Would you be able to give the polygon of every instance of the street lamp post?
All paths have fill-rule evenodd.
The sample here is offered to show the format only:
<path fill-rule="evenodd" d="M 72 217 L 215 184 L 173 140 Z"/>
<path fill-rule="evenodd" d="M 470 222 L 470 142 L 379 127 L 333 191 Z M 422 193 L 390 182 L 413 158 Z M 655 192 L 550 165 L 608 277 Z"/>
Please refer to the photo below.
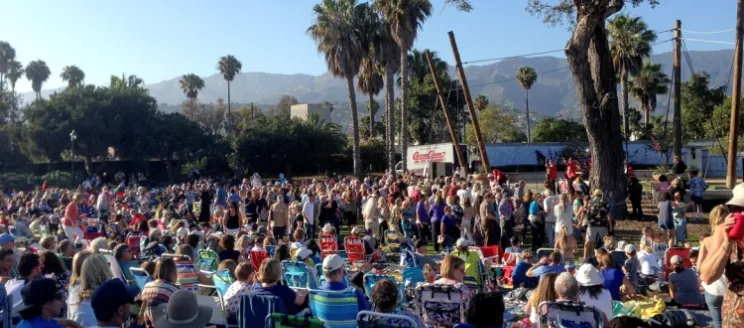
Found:
<path fill-rule="evenodd" d="M 69 134 L 71 142 L 71 177 L 73 185 L 75 180 L 74 175 L 74 167 L 75 161 L 74 154 L 75 156 L 74 149 L 74 143 L 77 138 L 77 136 L 75 130 L 72 130 L 70 134 Z"/>

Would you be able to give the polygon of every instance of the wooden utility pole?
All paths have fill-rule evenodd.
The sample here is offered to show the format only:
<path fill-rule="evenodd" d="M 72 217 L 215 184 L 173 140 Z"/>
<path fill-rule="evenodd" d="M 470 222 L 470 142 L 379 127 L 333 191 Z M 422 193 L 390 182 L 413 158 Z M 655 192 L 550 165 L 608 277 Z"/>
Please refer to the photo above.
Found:
<path fill-rule="evenodd" d="M 675 20 L 673 43 L 674 48 L 673 53 L 673 106 L 674 110 L 673 127 L 674 132 L 673 139 L 673 152 L 675 157 L 681 156 L 682 141 L 681 124 L 681 20 Z"/>
<path fill-rule="evenodd" d="M 468 85 L 463 67 L 457 46 L 454 34 L 451 30 L 448 33 L 450 42 L 455 59 L 457 72 L 463 88 L 464 96 L 466 101 L 473 126 L 475 136 L 479 149 L 481 160 L 481 164 L 487 173 L 490 169 L 490 164 L 481 133 L 478 121 Z"/>
<path fill-rule="evenodd" d="M 728 189 L 733 189 L 736 183 L 737 171 L 737 160 L 738 150 L 737 143 L 739 135 L 740 115 L 739 111 L 740 107 L 741 92 L 742 58 L 742 40 L 744 31 L 742 29 L 742 22 L 744 14 L 744 8 L 742 5 L 742 0 L 738 0 L 736 27 L 736 38 L 734 54 L 734 63 L 732 99 L 729 140 L 727 171 L 727 175 L 726 184 Z"/>
<path fill-rule="evenodd" d="M 468 163 L 464 159 L 455 132 L 447 107 L 446 100 L 440 88 L 438 81 L 437 73 L 434 67 L 430 57 L 429 51 L 425 51 L 425 56 L 430 70 L 440 103 L 444 113 L 445 118 L 455 151 L 460 165 L 464 170 L 465 175 L 469 174 L 468 173 Z"/>

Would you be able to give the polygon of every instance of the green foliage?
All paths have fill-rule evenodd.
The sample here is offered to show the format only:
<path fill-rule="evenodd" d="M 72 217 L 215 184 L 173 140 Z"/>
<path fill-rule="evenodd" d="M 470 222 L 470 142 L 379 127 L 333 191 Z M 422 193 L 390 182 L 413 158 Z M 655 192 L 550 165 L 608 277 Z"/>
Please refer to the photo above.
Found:
<path fill-rule="evenodd" d="M 370 139 L 370 116 L 364 115 L 360 121 L 360 137 L 362 141 Z M 384 123 L 380 121 L 375 121 L 375 136 L 379 138 L 384 135 L 385 129 Z"/>
<path fill-rule="evenodd" d="M 233 80 L 236 75 L 242 70 L 242 63 L 232 55 L 227 55 L 220 58 L 218 62 L 217 68 L 223 76 L 225 80 L 229 82 Z"/>
<path fill-rule="evenodd" d="M 516 73 L 516 79 L 525 90 L 530 90 L 532 86 L 537 80 L 538 76 L 535 70 L 531 67 L 527 67 L 523 66 L 518 69 Z"/>
<path fill-rule="evenodd" d="M 37 60 L 29 63 L 25 70 L 26 78 L 32 82 L 32 88 L 37 96 L 37 100 L 41 98 L 40 93 L 43 83 L 48 80 L 51 73 L 49 68 L 45 62 L 41 60 Z"/>
<path fill-rule="evenodd" d="M 478 120 L 481 133 L 485 144 L 504 142 L 519 142 L 526 141 L 526 136 L 522 132 L 515 129 L 514 118 L 511 114 L 505 113 L 503 108 L 493 104 L 488 104 L 486 108 L 478 113 Z M 466 129 L 466 143 L 472 146 L 477 146 L 476 140 L 472 124 L 467 124 Z"/>
<path fill-rule="evenodd" d="M 724 103 L 726 99 L 725 87 L 710 88 L 710 76 L 704 72 L 700 72 L 692 75 L 688 81 L 681 82 L 681 100 L 682 126 L 683 138 L 687 140 L 716 137 L 722 135 L 721 128 L 728 132 L 728 121 L 726 120 L 723 126 L 719 126 L 721 122 L 713 122 L 716 127 L 711 126 L 711 119 L 714 118 L 714 111 L 716 107 Z"/>
<path fill-rule="evenodd" d="M 361 159 L 365 169 L 369 172 L 375 172 L 384 171 L 386 167 L 385 144 L 383 140 L 379 138 L 373 138 L 360 141 Z M 350 155 L 350 148 L 345 152 Z"/>
<path fill-rule="evenodd" d="M 187 176 L 191 174 L 197 168 L 201 173 L 206 169 L 208 162 L 208 157 L 200 157 L 202 158 L 195 159 L 191 161 L 188 161 L 182 164 L 181 169 L 181 175 Z"/>
<path fill-rule="evenodd" d="M 536 142 L 584 142 L 588 140 L 586 131 L 583 125 L 574 121 L 558 118 L 549 117 L 544 119 L 537 123 L 534 130 L 533 141 Z"/>
<path fill-rule="evenodd" d="M 41 186 L 46 181 L 48 187 L 58 187 L 69 188 L 72 180 L 69 172 L 59 171 L 53 171 L 41 176 L 29 174 L 10 173 L 0 174 L 0 189 L 30 190 Z"/>
<path fill-rule="evenodd" d="M 189 74 L 183 75 L 182 79 L 179 81 L 182 90 L 188 99 L 192 100 L 197 98 L 200 90 L 204 88 L 204 80 L 196 74 L 191 73 Z"/>
<path fill-rule="evenodd" d="M 732 97 L 729 95 L 723 103 L 716 106 L 709 121 L 705 121 L 706 129 L 717 142 L 718 143 L 709 149 L 716 154 L 721 154 L 725 153 L 727 155 L 730 130 L 730 122 L 732 102 Z M 740 133 L 738 137 L 737 147 L 737 151 L 740 152 L 744 151 L 744 120 L 740 119 L 739 126 Z M 741 106 L 740 107 L 740 118 L 742 117 Z M 723 147 L 724 153 L 721 149 L 721 145 Z"/>
<path fill-rule="evenodd" d="M 68 82 L 68 87 L 76 87 L 81 85 L 85 79 L 85 75 L 83 71 L 78 67 L 74 65 L 65 66 L 60 76 L 62 80 Z"/>
<path fill-rule="evenodd" d="M 299 103 L 295 97 L 288 95 L 283 95 L 276 106 L 274 115 L 278 115 L 284 118 L 288 119 L 291 115 L 291 106 Z"/>
<path fill-rule="evenodd" d="M 644 112 L 646 117 L 646 124 L 650 123 L 650 113 L 656 110 L 657 102 L 657 95 L 668 93 L 668 87 L 670 80 L 665 73 L 661 71 L 661 64 L 652 64 L 648 59 L 637 75 L 631 77 L 629 81 L 629 91 L 634 98 L 640 102 L 641 108 Z M 630 123 L 633 124 L 633 119 Z"/>

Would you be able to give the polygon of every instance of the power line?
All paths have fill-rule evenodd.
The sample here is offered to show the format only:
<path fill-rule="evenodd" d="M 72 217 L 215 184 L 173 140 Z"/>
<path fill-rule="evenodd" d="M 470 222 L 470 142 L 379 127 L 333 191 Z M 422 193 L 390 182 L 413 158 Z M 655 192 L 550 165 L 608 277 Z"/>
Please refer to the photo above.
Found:
<path fill-rule="evenodd" d="M 560 52 L 564 52 L 566 48 L 561 48 L 563 49 L 559 49 L 539 52 L 519 55 L 508 56 L 486 59 L 476 60 L 465 62 L 463 62 L 463 65 L 477 63 L 493 61 L 497 61 L 505 59 L 510 59 L 522 57 L 528 57 L 547 54 L 555 53 Z"/>
<path fill-rule="evenodd" d="M 696 42 L 713 43 L 720 44 L 735 45 L 735 43 L 733 42 L 722 41 L 710 40 L 703 39 L 689 38 L 682 38 L 682 40 L 692 41 Z"/>
<path fill-rule="evenodd" d="M 685 33 L 693 34 L 708 35 L 713 34 L 717 34 L 735 31 L 737 29 L 733 28 L 731 29 L 716 31 L 710 31 L 706 32 L 694 31 L 686 30 L 682 29 L 681 31 Z"/>
<path fill-rule="evenodd" d="M 516 80 L 513 76 L 512 78 L 504 79 L 485 83 L 474 85 L 468 86 L 471 88 L 479 87 L 494 84 L 498 84 L 511 81 L 516 81 Z M 535 73 L 538 75 L 538 76 L 570 68 L 570 66 L 565 66 L 554 69 Z M 462 90 L 462 86 L 458 86 L 455 90 Z"/>

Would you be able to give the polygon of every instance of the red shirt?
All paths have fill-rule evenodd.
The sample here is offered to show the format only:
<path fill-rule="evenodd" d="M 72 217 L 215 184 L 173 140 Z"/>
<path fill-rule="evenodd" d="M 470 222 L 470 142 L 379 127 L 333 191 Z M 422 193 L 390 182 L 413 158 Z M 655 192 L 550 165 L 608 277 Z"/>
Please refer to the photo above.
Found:
<path fill-rule="evenodd" d="M 447 196 L 455 196 L 457 195 L 457 191 L 460 189 L 459 186 L 452 186 L 448 191 Z"/>
<path fill-rule="evenodd" d="M 556 180 L 557 178 L 557 166 L 555 165 L 550 165 L 547 167 L 548 173 L 548 180 Z"/>
<path fill-rule="evenodd" d="M 63 225 L 68 226 L 74 227 L 78 226 L 78 214 L 79 216 L 77 204 L 73 201 L 66 206 L 65 215 L 65 217 L 63 221 Z"/>
<path fill-rule="evenodd" d="M 573 161 L 567 165 L 566 172 L 566 176 L 569 178 L 573 178 L 576 176 L 577 168 L 576 163 Z"/>

